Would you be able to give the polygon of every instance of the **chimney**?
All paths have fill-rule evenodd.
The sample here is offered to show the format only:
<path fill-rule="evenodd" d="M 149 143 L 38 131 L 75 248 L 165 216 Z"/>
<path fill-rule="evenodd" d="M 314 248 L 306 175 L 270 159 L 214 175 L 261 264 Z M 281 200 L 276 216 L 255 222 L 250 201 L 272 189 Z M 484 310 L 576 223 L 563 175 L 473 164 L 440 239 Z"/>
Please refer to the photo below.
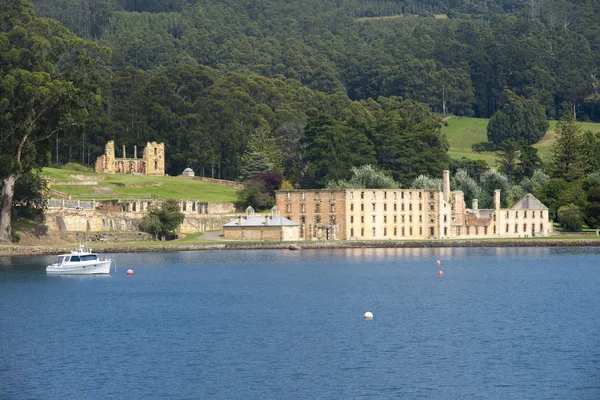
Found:
<path fill-rule="evenodd" d="M 238 219 L 238 226 L 242 226 L 242 216 L 239 216 Z"/>
<path fill-rule="evenodd" d="M 444 170 L 443 173 L 443 201 L 448 202 L 450 198 L 450 171 L 448 170 Z"/>
<path fill-rule="evenodd" d="M 269 216 L 267 216 L 269 215 L 265 216 L 265 225 L 269 225 Z"/>
<path fill-rule="evenodd" d="M 477 211 L 478 209 L 478 199 L 473 199 L 472 202 L 472 210 Z"/>
<path fill-rule="evenodd" d="M 134 159 L 137 159 L 137 147 L 138 146 L 134 145 Z"/>
<path fill-rule="evenodd" d="M 501 207 L 501 191 L 500 189 L 496 189 L 494 192 L 494 209 L 497 211 L 499 211 Z"/>
<path fill-rule="evenodd" d="M 124 144 L 123 147 L 123 158 L 126 158 L 126 148 Z"/>

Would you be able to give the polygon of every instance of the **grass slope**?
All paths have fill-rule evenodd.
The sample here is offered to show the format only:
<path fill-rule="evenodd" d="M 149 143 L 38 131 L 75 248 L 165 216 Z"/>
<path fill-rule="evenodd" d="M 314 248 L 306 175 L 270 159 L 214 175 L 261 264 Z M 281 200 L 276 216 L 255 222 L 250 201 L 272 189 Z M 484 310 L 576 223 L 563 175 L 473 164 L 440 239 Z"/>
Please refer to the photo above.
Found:
<path fill-rule="evenodd" d="M 449 155 L 453 158 L 460 158 L 464 157 L 475 160 L 484 160 L 492 167 L 495 163 L 495 153 L 491 152 L 476 153 L 471 151 L 471 145 L 475 143 L 487 141 L 487 129 L 488 119 L 469 118 L 461 117 L 452 117 L 447 120 L 447 126 L 442 127 L 442 133 L 445 134 L 450 144 Z M 545 161 L 550 160 L 550 150 L 555 139 L 556 135 L 555 129 L 556 121 L 549 121 L 550 125 L 549 129 L 545 136 L 537 143 L 533 147 L 537 148 L 541 157 Z M 595 133 L 600 133 L 600 123 L 580 123 L 579 124 L 584 131 L 590 130 Z"/>
<path fill-rule="evenodd" d="M 206 202 L 231 202 L 236 201 L 236 189 L 224 185 L 174 177 L 157 177 L 134 175 L 119 175 L 87 173 L 51 168 L 44 168 L 43 175 L 52 180 L 69 180 L 76 181 L 73 175 L 83 175 L 100 178 L 97 185 L 52 185 L 51 188 L 71 195 L 73 199 L 94 199 L 145 198 L 150 195 L 164 198 L 191 199 Z"/>

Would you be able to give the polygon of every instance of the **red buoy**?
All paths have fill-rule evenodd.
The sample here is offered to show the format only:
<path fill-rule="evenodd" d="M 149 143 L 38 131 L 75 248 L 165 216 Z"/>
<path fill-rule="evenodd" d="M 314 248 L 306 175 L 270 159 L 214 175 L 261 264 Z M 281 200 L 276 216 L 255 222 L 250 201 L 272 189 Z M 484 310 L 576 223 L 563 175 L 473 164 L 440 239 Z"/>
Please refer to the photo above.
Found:
<path fill-rule="evenodd" d="M 438 270 L 438 275 L 441 276 L 443 275 L 443 271 L 441 269 L 439 272 Z"/>
<path fill-rule="evenodd" d="M 127 275 L 133 275 L 134 273 L 135 272 L 131 269 L 128 269 L 127 271 Z"/>
<path fill-rule="evenodd" d="M 441 263 L 440 259 L 439 261 L 438 259 L 436 262 L 437 265 L 440 265 Z"/>

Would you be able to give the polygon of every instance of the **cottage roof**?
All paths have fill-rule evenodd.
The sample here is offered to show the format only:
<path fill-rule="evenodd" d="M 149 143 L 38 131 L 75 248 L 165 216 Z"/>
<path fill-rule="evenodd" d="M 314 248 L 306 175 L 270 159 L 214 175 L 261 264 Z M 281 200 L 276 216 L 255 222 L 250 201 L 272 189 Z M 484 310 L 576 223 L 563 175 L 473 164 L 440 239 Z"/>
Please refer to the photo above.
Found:
<path fill-rule="evenodd" d="M 541 210 L 539 209 L 547 210 L 548 208 L 540 201 L 531 194 L 529 193 L 519 201 L 512 206 L 511 209 L 516 210 L 526 210 L 530 209 Z"/>
<path fill-rule="evenodd" d="M 301 225 L 288 219 L 284 217 L 278 216 L 245 216 L 240 218 L 235 219 L 224 225 L 224 227 L 230 227 L 245 226 L 249 227 L 274 226 L 299 226 Z M 268 224 L 266 221 L 267 217 L 269 219 Z"/>

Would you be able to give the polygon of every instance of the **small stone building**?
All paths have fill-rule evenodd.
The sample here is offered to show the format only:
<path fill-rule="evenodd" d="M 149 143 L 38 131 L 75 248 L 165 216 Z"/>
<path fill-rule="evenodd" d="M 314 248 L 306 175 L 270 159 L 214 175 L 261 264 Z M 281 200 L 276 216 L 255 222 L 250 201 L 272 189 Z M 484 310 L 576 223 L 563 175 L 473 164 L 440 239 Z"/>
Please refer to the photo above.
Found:
<path fill-rule="evenodd" d="M 186 177 L 194 177 L 195 175 L 194 171 L 190 168 L 188 167 L 182 172 L 181 176 Z"/>
<path fill-rule="evenodd" d="M 246 208 L 246 216 L 240 216 L 236 219 L 231 221 L 223 226 L 224 236 L 226 240 L 252 241 L 296 241 L 300 239 L 300 224 L 293 222 L 286 218 L 280 216 L 276 205 L 272 210 L 271 215 L 255 215 L 254 209 L 251 207 Z"/>
<path fill-rule="evenodd" d="M 134 151 L 133 158 L 127 158 L 125 145 L 123 147 L 122 158 L 115 158 L 115 150 L 114 141 L 108 141 L 105 147 L 105 153 L 96 159 L 95 173 L 122 174 L 130 174 L 134 173 L 146 175 L 165 176 L 165 152 L 164 143 L 148 142 L 144 150 L 142 158 L 137 158 L 137 146 L 134 146 Z"/>

